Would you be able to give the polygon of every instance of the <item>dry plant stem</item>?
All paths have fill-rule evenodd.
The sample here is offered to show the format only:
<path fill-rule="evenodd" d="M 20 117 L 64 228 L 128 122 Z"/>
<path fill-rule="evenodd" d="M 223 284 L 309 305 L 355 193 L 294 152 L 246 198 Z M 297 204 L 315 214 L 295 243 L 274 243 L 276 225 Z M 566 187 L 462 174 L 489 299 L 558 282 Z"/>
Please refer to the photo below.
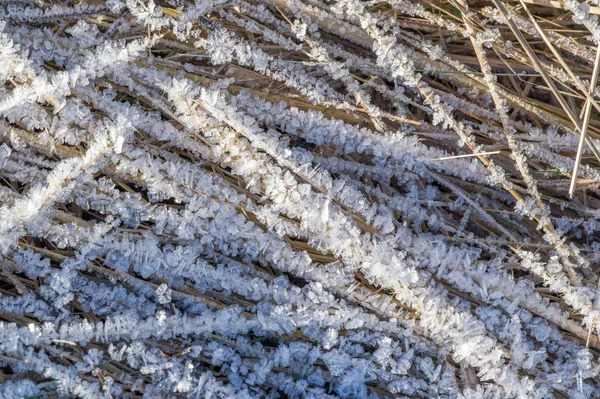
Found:
<path fill-rule="evenodd" d="M 0 398 L 33 389 L 31 396 L 104 397 L 183 396 L 398 397 L 600 397 L 597 269 L 600 231 L 597 156 L 583 157 L 583 142 L 600 138 L 600 121 L 593 113 L 600 54 L 591 68 L 598 26 L 582 5 L 567 16 L 556 12 L 560 2 L 522 0 L 498 2 L 506 11 L 464 0 L 446 4 L 427 1 L 216 0 L 182 4 L 169 0 L 156 3 L 110 2 L 109 9 L 83 4 L 5 3 L 0 31 L 0 92 L 7 98 L 0 110 L 0 177 L 0 240 L 10 242 L 0 262 L 0 357 L 5 362 L 0 378 Z M 109 141 L 102 155 L 62 180 L 52 178 L 66 165 L 81 162 L 103 130 L 124 116 L 123 152 L 113 152 Z M 38 207 L 26 206 L 32 220 L 12 224 L 11 216 L 49 181 L 58 186 Z M 125 54 L 146 36 L 151 47 Z M 583 195 L 567 200 L 575 188 L 585 188 Z M 103 65 L 99 74 L 88 75 L 96 65 Z"/>
<path fill-rule="evenodd" d="M 593 107 L 600 111 L 600 106 L 593 97 L 595 86 L 591 86 L 589 92 L 579 78 L 573 72 L 560 53 L 556 49 L 553 43 L 548 38 L 547 34 L 540 26 L 523 0 L 520 0 L 523 7 L 534 26 L 539 34 L 553 54 L 570 77 L 575 85 L 579 88 L 586 100 L 590 102 Z"/>
<path fill-rule="evenodd" d="M 547 110 L 541 110 L 547 107 L 547 104 L 539 103 L 532 99 L 524 97 L 518 97 L 511 93 L 499 87 L 498 90 L 502 97 L 509 101 L 511 105 L 528 113 L 533 113 L 542 119 L 549 121 L 554 119 L 554 123 L 558 123 L 567 131 L 571 131 L 572 127 L 568 125 L 567 120 L 563 120 L 562 115 L 558 115 L 554 112 L 546 114 Z M 501 38 L 491 44 L 497 53 L 516 60 L 526 65 L 531 63 L 529 58 L 518 53 L 514 47 L 510 46 Z M 423 10 L 418 10 L 416 14 L 430 20 L 434 25 L 441 24 L 452 31 L 457 31 L 467 35 L 465 27 L 445 19 L 440 20 L 431 13 Z M 463 79 L 462 84 L 468 83 L 472 85 L 474 81 L 480 83 L 475 76 L 469 76 L 470 80 Z M 592 151 L 598 160 L 600 160 L 600 154 L 590 140 Z M 550 66 L 539 62 L 539 66 L 543 68 L 548 72 L 552 72 Z M 406 2 L 400 0 L 399 4 L 403 4 L 406 8 Z M 408 40 L 407 45 L 412 45 L 415 43 Z M 466 69 L 461 69 L 462 72 L 469 73 Z M 508 14 L 512 18 L 514 14 Z M 529 103 L 533 103 L 533 108 Z"/>
<path fill-rule="evenodd" d="M 464 135 L 463 141 L 467 143 L 475 153 L 475 145 L 470 143 L 470 138 L 469 138 L 463 134 L 465 133 L 460 130 L 462 129 L 457 129 L 458 125 L 455 123 L 453 118 L 448 117 L 450 127 L 458 133 L 463 137 Z M 421 81 L 417 81 L 416 85 L 420 90 L 422 94 L 427 98 L 430 104 L 435 104 L 436 102 L 434 98 L 429 99 L 427 96 L 428 89 L 425 87 Z M 505 186 L 507 190 L 517 198 L 521 198 L 519 194 L 511 188 L 507 186 Z M 488 165 L 488 161 L 484 157 L 479 157 L 484 159 L 481 161 Z M 574 275 L 576 281 L 579 280 L 578 276 Z M 515 249 L 516 254 L 521 252 L 517 249 Z M 502 185 L 506 185 L 506 182 L 503 181 Z M 444 112 L 444 110 L 440 110 L 437 112 Z M 568 247 L 564 249 L 568 251 Z M 562 256 L 565 256 L 564 251 Z M 375 37 L 376 35 L 374 32 L 373 34 Z M 368 28 L 368 30 L 373 30 Z"/>
<path fill-rule="evenodd" d="M 554 83 L 553 79 L 548 74 L 529 45 L 527 41 L 511 19 L 508 12 L 500 0 L 493 0 L 493 1 L 497 8 L 501 11 L 505 18 L 506 23 L 509 27 L 536 68 L 541 75 L 559 103 L 568 116 L 572 123 L 576 126 L 579 131 L 581 131 L 581 124 L 578 117 L 574 113 L 571 107 L 566 101 Z"/>
<path fill-rule="evenodd" d="M 595 57 L 592 50 L 587 45 L 580 44 L 573 40 L 568 40 L 568 37 L 553 31 L 548 31 L 546 34 L 548 38 L 555 46 L 584 59 L 588 62 L 593 64 Z M 535 37 L 539 34 L 538 31 L 533 24 L 526 19 L 514 13 L 514 10 L 511 10 L 511 18 L 513 18 L 525 32 Z M 486 7 L 478 11 L 484 16 L 496 20 L 497 16 L 493 13 L 491 8 Z"/>
<path fill-rule="evenodd" d="M 494 3 L 504 16 L 507 24 L 510 28 L 529 57 L 538 71 L 542 76 L 544 80 L 563 109 L 573 124 L 580 133 L 583 129 L 582 124 L 578 116 L 574 112 L 571 106 L 566 101 L 543 66 L 540 63 L 537 57 L 520 31 L 516 26 L 510 17 L 506 9 L 500 0 L 493 0 Z M 600 154 L 588 137 L 585 137 L 586 142 L 595 155 L 598 160 L 600 160 Z"/>
<path fill-rule="evenodd" d="M 591 117 L 591 105 L 589 99 L 585 103 L 583 119 L 583 128 L 581 132 L 581 136 L 579 141 L 576 158 L 569 190 L 569 194 L 570 198 L 573 198 L 576 189 L 577 179 L 583 151 L 583 147 L 589 125 L 590 115 Z M 594 93 L 597 85 L 598 77 L 600 70 L 600 45 L 599 45 L 596 52 L 596 56 L 592 78 L 590 85 L 590 93 Z"/>
<path fill-rule="evenodd" d="M 550 243 L 561 253 L 561 257 L 568 273 L 572 280 L 576 279 L 576 273 L 568 257 L 569 255 L 559 242 L 561 238 L 557 234 L 549 219 L 546 207 L 539 195 L 535 181 L 531 175 L 524 157 L 514 137 L 515 130 L 512 124 L 509 116 L 506 112 L 504 102 L 498 94 L 497 87 L 488 62 L 484 50 L 477 40 L 476 33 L 471 24 L 468 18 L 465 14 L 469 12 L 468 6 L 465 2 L 461 2 L 462 6 L 463 19 L 467 28 L 471 42 L 479 62 L 497 111 L 502 123 L 503 129 L 517 167 L 523 178 L 527 186 L 527 191 L 534 199 L 537 205 L 540 215 L 535 215 L 536 220 L 550 236 L 555 237 Z M 523 202 L 523 198 L 518 195 L 517 200 Z"/>
<path fill-rule="evenodd" d="M 468 137 L 466 135 L 459 125 L 452 119 L 451 128 L 464 140 L 474 154 L 478 154 L 479 151 L 473 141 Z M 561 257 L 567 270 L 571 279 L 576 279 L 577 275 L 573 269 L 572 262 L 568 259 L 567 248 L 561 249 Z M 420 81 L 416 84 L 422 95 L 427 98 L 430 104 L 435 104 L 436 102 L 431 93 L 430 88 Z M 524 199 L 518 191 L 514 188 L 509 186 L 505 180 L 501 183 L 507 191 L 519 202 L 523 203 Z M 491 163 L 485 156 L 477 155 L 477 158 L 487 167 L 491 167 Z M 553 226 L 544 223 L 546 229 L 550 232 L 555 234 Z M 560 249 L 564 245 L 559 243 L 556 249 Z M 513 235 L 509 233 L 509 238 Z M 512 237 L 511 240 L 515 241 Z M 506 231 L 504 228 L 502 231 Z"/>
<path fill-rule="evenodd" d="M 571 322 L 566 322 L 558 320 L 552 320 L 555 324 L 569 331 L 584 341 L 586 333 Z M 54 215 L 55 219 L 61 223 L 76 223 L 90 228 L 91 226 L 85 221 L 73 217 L 60 211 L 55 211 Z M 21 138 L 28 141 L 30 145 L 39 146 L 40 150 L 44 149 L 43 145 L 36 144 L 32 135 L 20 130 L 15 130 L 15 132 Z M 123 281 L 135 281 L 139 284 L 145 284 L 144 280 L 132 279 L 129 275 L 117 273 Z M 29 247 L 35 250 L 42 253 L 47 256 L 52 257 L 56 257 L 53 252 L 47 251 L 34 247 Z M 143 182 L 138 180 L 135 176 L 122 176 L 138 184 L 143 184 Z M 529 308 L 530 311 L 535 314 L 544 314 L 543 309 L 539 308 Z M 594 347 L 598 347 L 598 343 L 595 337 L 592 338 L 592 343 Z M 63 146 L 57 146 L 58 153 L 64 153 Z M 505 293 L 510 300 L 514 300 L 510 292 Z M 61 255 L 57 260 L 62 261 L 67 258 Z M 222 308 L 222 305 L 214 301 L 212 302 L 206 302 L 215 304 Z M 68 153 L 64 156 L 75 156 L 78 154 Z M 509 245 L 518 246 L 520 243 L 508 243 Z M 458 190 L 454 185 L 449 186 L 454 190 Z M 106 269 L 103 268 L 97 269 L 107 273 Z M 465 196 L 465 192 L 459 192 L 459 195 Z M 447 182 L 442 183 L 446 185 L 451 184 Z M 477 208 L 479 207 L 475 204 L 471 204 Z M 152 287 L 157 288 L 156 283 Z M 93 266 L 95 271 L 97 267 Z M 475 279 L 480 277 L 474 276 Z M 196 194 L 200 195 L 203 193 L 198 193 Z M 492 223 L 494 223 L 492 218 Z"/>
<path fill-rule="evenodd" d="M 556 58 L 571 77 L 573 81 L 582 92 L 586 99 L 582 114 L 583 118 L 580 136 L 580 140 L 577 152 L 574 169 L 572 175 L 569 193 L 570 198 L 573 198 L 580 163 L 583 150 L 583 143 L 586 139 L 586 135 L 588 130 L 591 111 L 591 106 L 594 106 L 598 111 L 600 108 L 593 98 L 593 93 L 595 93 L 598 76 L 598 66 L 600 59 L 598 53 L 600 46 L 597 49 L 589 91 L 587 91 L 577 76 L 572 71 L 563 58 L 554 47 L 553 42 L 549 40 L 545 31 L 541 28 L 523 0 L 519 0 L 537 32 L 542 38 L 550 49 Z M 592 142 L 588 141 L 591 145 L 590 147 L 596 156 L 598 152 Z M 511 14 L 511 19 L 515 16 Z"/>
<path fill-rule="evenodd" d="M 593 93 L 595 93 L 598 77 L 600 57 L 597 52 L 600 51 L 600 44 L 597 50 L 594 62 L 594 67 L 590 84 L 589 91 L 587 91 L 579 79 L 572 71 L 563 58 L 556 50 L 553 44 L 548 38 L 545 32 L 539 25 L 523 0 L 520 0 L 523 7 L 536 29 L 556 58 L 571 77 L 586 99 L 584 107 L 582 125 L 580 131 L 580 139 L 569 191 L 569 197 L 573 199 L 580 161 L 583 149 L 583 142 L 586 140 L 592 105 L 600 112 L 600 107 L 593 97 Z M 598 152 L 592 142 L 588 141 L 591 145 L 590 147 L 596 156 L 598 156 Z"/>

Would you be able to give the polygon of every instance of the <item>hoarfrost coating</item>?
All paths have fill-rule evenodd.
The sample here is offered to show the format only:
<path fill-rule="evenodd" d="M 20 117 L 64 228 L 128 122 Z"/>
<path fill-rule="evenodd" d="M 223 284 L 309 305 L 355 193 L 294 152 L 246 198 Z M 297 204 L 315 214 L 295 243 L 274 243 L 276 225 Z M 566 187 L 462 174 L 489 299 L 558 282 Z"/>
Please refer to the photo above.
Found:
<path fill-rule="evenodd" d="M 599 154 L 596 86 L 599 6 L 569 0 L 560 5 L 520 1 L 465 2 L 371 1 L 265 0 L 60 2 L 0 0 L 0 376 L 0 398 L 62 397 L 103 398 L 203 397 L 208 398 L 501 398 L 600 398 L 599 354 Z"/>

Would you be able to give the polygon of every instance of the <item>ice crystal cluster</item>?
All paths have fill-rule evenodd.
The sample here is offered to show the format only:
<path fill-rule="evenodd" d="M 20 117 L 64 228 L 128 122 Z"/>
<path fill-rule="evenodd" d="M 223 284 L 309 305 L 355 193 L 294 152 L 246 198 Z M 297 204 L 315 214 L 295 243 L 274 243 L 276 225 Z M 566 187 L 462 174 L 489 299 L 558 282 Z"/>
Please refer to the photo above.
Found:
<path fill-rule="evenodd" d="M 598 1 L 236 0 L 65 0 L 0 0 L 0 398 L 596 398 L 600 398 L 600 192 L 600 107 L 597 92 L 600 34 Z"/>

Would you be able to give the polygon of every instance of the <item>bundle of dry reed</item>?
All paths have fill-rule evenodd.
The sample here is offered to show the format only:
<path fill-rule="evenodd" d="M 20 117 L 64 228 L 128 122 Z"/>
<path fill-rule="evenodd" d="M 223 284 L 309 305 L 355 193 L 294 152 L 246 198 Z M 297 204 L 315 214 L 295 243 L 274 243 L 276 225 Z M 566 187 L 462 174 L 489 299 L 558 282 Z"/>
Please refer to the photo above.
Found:
<path fill-rule="evenodd" d="M 598 263 L 600 259 L 600 103 L 597 85 L 600 62 L 600 2 L 532 0 L 505 1 L 213 0 L 144 2 L 140 0 L 85 1 L 0 0 L 0 398 L 76 397 L 93 398 L 220 397 L 600 398 L 600 313 Z"/>

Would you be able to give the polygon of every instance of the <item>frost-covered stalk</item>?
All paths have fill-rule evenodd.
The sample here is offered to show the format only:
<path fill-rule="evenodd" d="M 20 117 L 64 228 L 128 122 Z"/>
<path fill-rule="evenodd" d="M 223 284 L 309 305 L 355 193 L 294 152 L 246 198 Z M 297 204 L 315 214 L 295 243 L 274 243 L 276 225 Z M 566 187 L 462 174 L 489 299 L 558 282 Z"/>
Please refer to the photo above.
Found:
<path fill-rule="evenodd" d="M 337 2 L 281 0 L 151 1 L 117 0 L 95 5 L 13 0 L 0 4 L 0 241 L 5 244 L 0 261 L 0 365 L 5 377 L 0 383 L 0 397 L 267 397 L 364 398 L 397 397 L 600 397 L 596 349 L 600 342 L 591 327 L 597 317 L 598 287 L 581 276 L 569 279 L 560 255 L 573 254 L 572 265 L 599 262 L 598 193 L 585 189 L 571 202 L 564 196 L 577 142 L 569 122 L 550 103 L 530 73 L 532 60 L 511 44 L 505 20 L 472 5 L 467 24 L 459 18 L 461 6 L 440 9 L 424 1 Z M 546 42 L 568 53 L 559 69 L 541 57 L 541 71 L 562 82 L 566 92 L 582 88 L 566 64 L 589 59 L 590 40 L 576 28 L 561 32 L 557 19 L 542 23 Z M 470 35 L 496 51 L 482 56 L 482 73 L 469 66 L 474 48 L 460 45 Z M 581 186 L 596 187 L 600 176 L 584 152 Z M 586 7 L 569 1 L 568 6 L 592 29 L 595 22 Z M 506 13 L 524 33 L 535 33 L 517 8 Z M 547 13 L 549 5 L 537 5 L 531 11 Z M 533 214 L 547 223 L 543 226 L 527 217 Z M 548 244 L 548 228 L 557 230 Z M 494 72 L 511 75 L 492 79 Z"/>
<path fill-rule="evenodd" d="M 396 292 L 396 297 L 409 304 L 416 307 L 421 312 L 427 312 L 429 321 L 425 323 L 425 317 L 421 323 L 426 331 L 432 329 L 428 333 L 437 337 L 438 332 L 443 334 L 435 339 L 449 338 L 453 335 L 447 335 L 438 329 L 433 327 L 432 321 L 451 319 L 455 317 L 467 317 L 464 315 L 454 314 L 454 309 L 440 308 L 430 308 L 424 304 L 432 305 L 425 298 L 428 292 L 434 292 L 434 287 L 412 289 L 402 285 L 411 283 L 405 276 L 410 277 L 412 272 L 402 270 L 407 267 L 398 260 L 395 266 L 396 272 L 399 276 L 397 281 L 390 281 L 389 277 L 390 269 L 385 270 L 377 260 L 380 255 L 375 252 L 365 252 L 366 248 L 352 247 L 345 249 L 336 246 L 331 248 L 351 262 L 361 264 L 367 278 L 378 284 L 391 285 Z M 241 117 L 222 107 L 226 105 L 213 93 L 203 89 L 200 93 L 201 104 L 214 115 L 241 132 L 260 148 L 268 153 L 284 165 L 292 168 L 296 174 L 305 175 L 302 171 L 293 166 L 293 161 L 284 158 L 284 154 L 280 153 L 276 142 L 272 140 L 264 141 L 256 128 L 243 125 Z M 521 389 L 528 391 L 526 378 L 518 388 L 512 386 L 515 382 L 507 366 L 502 367 L 501 356 L 496 357 L 502 352 L 492 346 L 490 354 L 483 357 L 475 356 L 474 348 L 468 349 L 462 346 L 456 350 L 460 351 L 467 350 L 469 361 L 481 367 L 482 373 L 492 378 L 498 378 L 502 385 L 506 384 L 506 390 Z M 322 174 L 317 173 L 310 177 L 304 177 L 312 184 L 322 185 L 319 180 L 326 177 Z M 459 323 L 456 328 L 464 333 L 477 335 L 479 331 L 470 329 L 464 323 Z M 321 217 L 321 222 L 332 223 L 338 218 L 330 210 L 325 218 Z M 486 346 L 492 342 L 485 336 L 474 340 Z M 384 243 L 378 245 L 379 253 L 386 251 Z M 373 258 L 368 263 L 360 261 L 366 257 Z M 500 367 L 503 373 L 510 373 L 505 377 L 500 377 Z M 457 353 L 459 359 L 465 359 Z M 320 243 L 327 245 L 327 240 Z M 182 105 L 187 102 L 178 101 Z M 278 202 L 285 198 L 279 197 Z M 287 208 L 289 213 L 293 208 Z M 473 323 L 478 324 L 474 319 Z M 425 299 L 425 303 L 420 302 Z"/>
<path fill-rule="evenodd" d="M 516 198 L 520 205 L 524 214 L 535 218 L 546 233 L 545 238 L 560 254 L 567 272 L 575 285 L 578 283 L 577 276 L 569 259 L 570 251 L 562 245 L 563 239 L 555 230 L 549 217 L 550 213 L 547 207 L 543 202 L 538 191 L 536 183 L 530 173 L 526 159 L 515 137 L 516 131 L 512 124 L 507 111 L 505 102 L 498 93 L 496 81 L 486 57 L 482 44 L 486 42 L 486 37 L 476 33 L 468 17 L 465 13 L 469 12 L 468 5 L 463 1 L 462 5 L 465 9 L 463 16 L 471 42 L 474 48 L 497 112 L 500 117 L 508 145 L 510 149 L 517 168 L 521 174 L 527 187 L 528 193 L 534 201 L 528 208 L 525 201 L 518 193 Z"/>
<path fill-rule="evenodd" d="M 16 245 L 17 241 L 25 232 L 28 225 L 34 225 L 41 221 L 38 215 L 43 215 L 44 211 L 70 192 L 80 174 L 85 172 L 96 163 L 112 149 L 116 152 L 120 152 L 123 143 L 127 128 L 122 119 L 117 125 L 107 127 L 105 135 L 97 135 L 96 141 L 92 143 L 86 152 L 82 157 L 67 159 L 56 165 L 55 169 L 48 175 L 45 184 L 34 187 L 29 190 L 25 198 L 16 201 L 13 205 L 0 207 L 0 216 L 4 222 L 0 225 L 0 253 L 5 254 Z"/>
<path fill-rule="evenodd" d="M 456 122 L 446 107 L 439 103 L 439 100 L 427 85 L 420 80 L 418 75 L 414 73 L 412 63 L 404 57 L 399 56 L 393 49 L 394 41 L 389 37 L 379 33 L 373 23 L 369 22 L 368 16 L 357 14 L 372 36 L 378 41 L 375 43 L 377 52 L 381 56 L 381 61 L 386 68 L 390 68 L 396 76 L 402 76 L 409 85 L 417 87 L 433 108 L 438 112 L 441 119 L 460 136 L 463 141 L 470 147 L 475 154 L 481 152 L 480 147 L 476 144 L 471 136 L 467 134 L 462 123 Z M 523 254 L 524 262 L 534 273 L 543 278 L 546 284 L 555 288 L 560 288 L 571 305 L 583 311 L 586 316 L 586 324 L 597 318 L 597 311 L 594 306 L 587 290 L 572 285 L 564 276 L 557 274 L 548 276 L 547 271 L 540 268 L 538 263 L 530 263 L 529 257 Z M 520 198 L 519 194 L 514 190 L 513 184 L 507 181 L 502 170 L 493 164 L 493 162 L 482 156 L 477 156 L 490 171 L 495 181 L 508 191 L 513 192 Z"/>

